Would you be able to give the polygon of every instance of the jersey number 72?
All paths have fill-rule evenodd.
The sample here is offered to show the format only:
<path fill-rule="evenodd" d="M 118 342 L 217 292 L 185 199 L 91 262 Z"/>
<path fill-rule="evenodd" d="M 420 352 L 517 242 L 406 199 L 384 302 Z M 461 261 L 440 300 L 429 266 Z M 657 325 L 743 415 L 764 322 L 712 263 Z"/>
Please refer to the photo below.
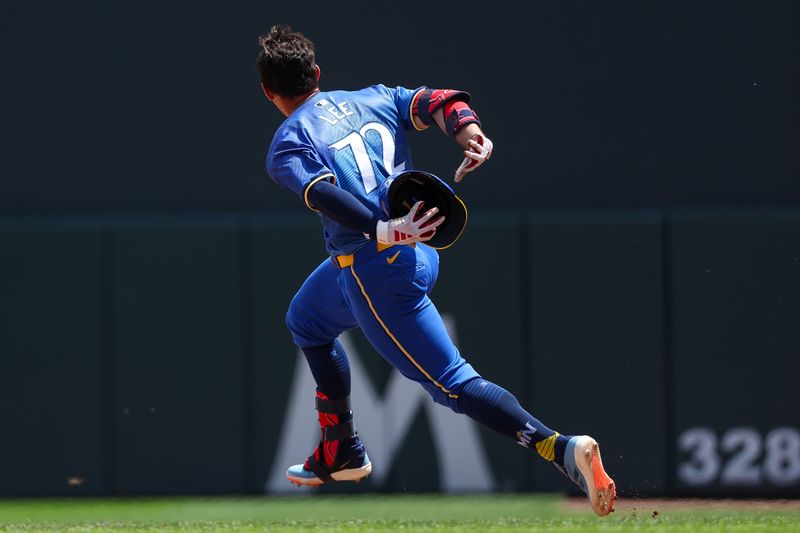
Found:
<path fill-rule="evenodd" d="M 406 160 L 396 166 L 394 165 L 395 147 L 394 139 L 389 129 L 384 125 L 378 122 L 371 122 L 366 124 L 358 131 L 354 131 L 335 143 L 331 144 L 329 148 L 337 151 L 349 147 L 352 152 L 367 194 L 374 190 L 378 185 L 373 165 L 368 153 L 365 138 L 368 131 L 376 131 L 381 138 L 383 167 L 389 175 L 406 169 Z"/>

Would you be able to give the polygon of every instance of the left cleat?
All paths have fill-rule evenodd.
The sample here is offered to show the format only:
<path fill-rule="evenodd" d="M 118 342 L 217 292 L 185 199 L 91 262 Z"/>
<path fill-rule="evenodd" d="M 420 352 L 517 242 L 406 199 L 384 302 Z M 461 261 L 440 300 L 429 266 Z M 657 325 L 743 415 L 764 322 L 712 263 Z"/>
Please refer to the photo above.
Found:
<path fill-rule="evenodd" d="M 614 504 L 617 497 L 614 481 L 606 472 L 603 466 L 599 446 L 596 440 L 589 436 L 584 435 L 571 437 L 566 446 L 564 457 L 564 466 L 553 463 L 557 468 L 580 487 L 588 496 L 593 510 L 600 516 L 604 516 L 614 511 Z"/>
<path fill-rule="evenodd" d="M 298 486 L 318 486 L 325 483 L 344 481 L 354 481 L 357 483 L 368 476 L 372 470 L 372 465 L 365 451 L 361 457 L 356 457 L 356 463 L 351 462 L 345 463 L 348 467 L 352 466 L 352 468 L 340 468 L 335 470 L 329 466 L 324 466 L 318 463 L 313 464 L 310 468 L 305 468 L 310 465 L 299 464 L 289 467 L 287 471 L 287 479 Z"/>
<path fill-rule="evenodd" d="M 316 392 L 316 407 L 318 411 L 321 430 L 321 440 L 317 448 L 303 463 L 290 466 L 286 473 L 288 480 L 298 486 L 316 486 L 326 483 L 349 481 L 358 482 L 369 475 L 373 469 L 363 444 L 355 431 L 349 397 L 332 400 L 320 390 Z"/>

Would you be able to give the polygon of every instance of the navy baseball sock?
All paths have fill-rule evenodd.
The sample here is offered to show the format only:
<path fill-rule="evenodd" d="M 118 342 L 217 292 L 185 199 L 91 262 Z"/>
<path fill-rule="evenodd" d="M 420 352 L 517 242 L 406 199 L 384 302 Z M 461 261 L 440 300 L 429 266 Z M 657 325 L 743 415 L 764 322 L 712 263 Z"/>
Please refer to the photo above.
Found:
<path fill-rule="evenodd" d="M 320 346 L 301 348 L 305 356 L 312 374 L 317 384 L 318 390 L 326 395 L 329 399 L 334 400 L 345 398 L 351 394 L 351 380 L 349 362 L 345 351 L 338 339 L 332 343 Z M 353 418 L 352 412 L 340 415 L 339 422 L 345 422 Z"/>
<path fill-rule="evenodd" d="M 480 378 L 476 378 L 467 382 L 458 393 L 458 407 L 460 411 L 478 422 L 499 433 L 515 439 L 520 445 L 535 449 L 540 456 L 549 461 L 553 461 L 563 466 L 564 453 L 569 437 L 561 435 L 547 427 L 521 407 L 520 403 L 515 396 L 498 385 Z"/>
<path fill-rule="evenodd" d="M 301 348 L 305 356 L 313 376 L 319 389 L 331 399 L 337 399 L 344 398 L 350 395 L 351 386 L 349 361 L 343 347 L 337 338 L 333 343 L 320 346 Z"/>

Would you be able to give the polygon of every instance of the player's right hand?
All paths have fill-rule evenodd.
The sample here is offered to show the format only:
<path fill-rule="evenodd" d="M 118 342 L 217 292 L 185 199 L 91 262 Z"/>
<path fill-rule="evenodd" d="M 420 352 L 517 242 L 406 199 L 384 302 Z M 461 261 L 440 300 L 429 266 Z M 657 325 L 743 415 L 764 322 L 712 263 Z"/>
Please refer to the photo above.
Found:
<path fill-rule="evenodd" d="M 434 217 L 438 212 L 438 208 L 434 207 L 420 215 L 419 211 L 423 208 L 423 201 L 418 201 L 405 216 L 385 221 L 378 221 L 376 229 L 376 237 L 379 242 L 386 245 L 408 244 L 416 242 L 423 242 L 431 239 L 434 235 L 437 227 L 445 221 L 443 216 Z"/>
<path fill-rule="evenodd" d="M 467 173 L 474 170 L 491 157 L 493 149 L 493 143 L 489 138 L 482 134 L 475 134 L 469 139 L 467 148 L 464 152 L 465 157 L 461 164 L 456 171 L 454 181 L 458 184 Z"/>

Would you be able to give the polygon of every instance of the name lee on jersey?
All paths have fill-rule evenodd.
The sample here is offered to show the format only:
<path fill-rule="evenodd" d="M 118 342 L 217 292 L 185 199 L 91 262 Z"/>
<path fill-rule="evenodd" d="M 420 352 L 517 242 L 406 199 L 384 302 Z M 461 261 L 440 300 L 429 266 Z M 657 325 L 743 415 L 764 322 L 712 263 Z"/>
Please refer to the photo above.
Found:
<path fill-rule="evenodd" d="M 317 117 L 332 125 L 336 124 L 341 120 L 356 113 L 349 107 L 349 103 L 345 101 L 337 104 L 333 104 L 325 99 L 321 99 L 320 101 L 315 103 L 315 107 L 322 109 L 332 116 L 329 116 L 322 114 Z"/>

